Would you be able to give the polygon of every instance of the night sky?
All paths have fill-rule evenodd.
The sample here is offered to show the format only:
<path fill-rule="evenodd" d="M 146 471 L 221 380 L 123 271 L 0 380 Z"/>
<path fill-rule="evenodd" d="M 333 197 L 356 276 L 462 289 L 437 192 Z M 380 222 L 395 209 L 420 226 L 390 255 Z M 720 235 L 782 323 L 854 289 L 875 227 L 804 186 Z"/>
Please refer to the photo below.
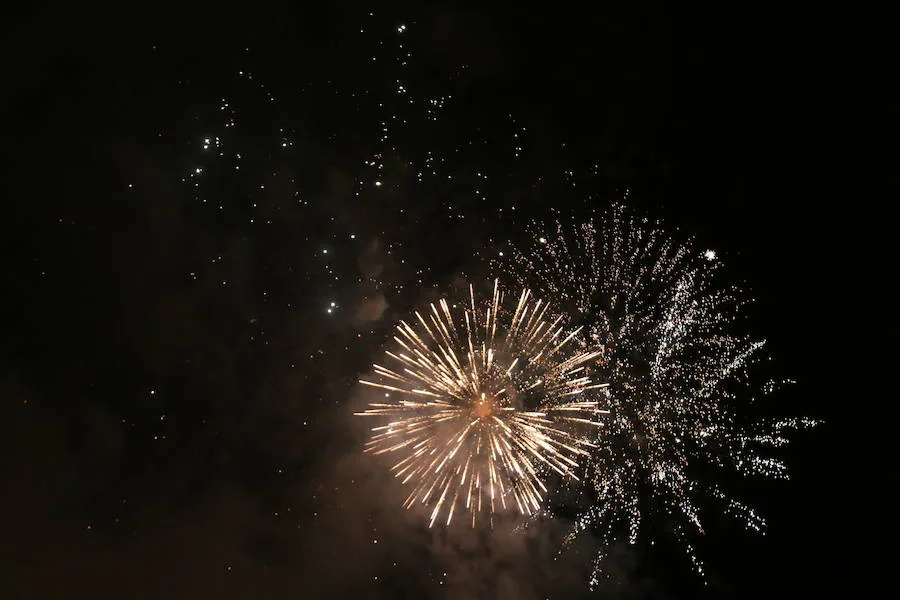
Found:
<path fill-rule="evenodd" d="M 583 14 L 577 5 L 497 6 L 414 3 L 333 8 L 184 6 L 177 12 L 100 11 L 45 5 L 3 19 L 2 170 L 0 217 L 0 483 L 0 598 L 89 598 L 703 598 L 810 597 L 831 591 L 842 573 L 833 531 L 846 487 L 834 485 L 833 466 L 847 464 L 837 443 L 843 397 L 833 392 L 834 332 L 821 326 L 823 286 L 835 264 L 830 235 L 810 216 L 820 210 L 822 178 L 812 148 L 821 141 L 810 92 L 818 72 L 796 30 L 802 19 L 767 5 L 688 9 L 651 3 L 613 3 Z M 741 494 L 769 518 L 768 535 L 756 538 L 714 517 L 710 539 L 700 546 L 710 574 L 705 588 L 675 548 L 619 548 L 613 555 L 619 582 L 588 593 L 589 545 L 555 558 L 562 524 L 515 532 L 427 528 L 421 515 L 401 509 L 402 494 L 380 462 L 360 454 L 367 427 L 351 414 L 363 403 L 357 380 L 377 358 L 396 320 L 483 267 L 482 256 L 550 207 L 579 211 L 622 198 L 715 249 L 758 300 L 748 313 L 754 334 L 768 339 L 776 373 L 798 382 L 778 397 L 777 411 L 827 420 L 786 451 L 792 481 L 748 483 Z"/>

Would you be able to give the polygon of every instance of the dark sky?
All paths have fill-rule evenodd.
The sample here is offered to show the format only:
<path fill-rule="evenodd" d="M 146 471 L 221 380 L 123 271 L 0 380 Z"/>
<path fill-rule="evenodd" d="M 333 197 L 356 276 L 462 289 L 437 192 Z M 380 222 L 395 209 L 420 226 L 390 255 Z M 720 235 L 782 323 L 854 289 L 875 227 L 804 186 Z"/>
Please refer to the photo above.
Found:
<path fill-rule="evenodd" d="M 7 518 L 0 541 L 0 597 L 13 599 L 78 598 L 582 598 L 589 548 L 555 562 L 556 525 L 528 533 L 430 531 L 404 510 L 378 464 L 358 456 L 365 430 L 349 414 L 363 401 L 354 383 L 373 361 L 395 320 L 476 264 L 478 249 L 515 233 L 528 215 L 622 197 L 717 249 L 759 300 L 751 312 L 753 332 L 769 339 L 779 372 L 799 381 L 783 398 L 785 414 L 809 414 L 829 421 L 787 452 L 794 480 L 748 486 L 746 493 L 769 518 L 769 535 L 756 539 L 725 525 L 706 549 L 712 575 L 705 589 L 664 551 L 617 556 L 623 582 L 604 595 L 625 598 L 811 596 L 833 590 L 842 568 L 834 550 L 845 486 L 835 486 L 834 471 L 848 469 L 837 446 L 840 397 L 828 381 L 840 358 L 821 319 L 833 299 L 821 294 L 837 256 L 822 207 L 823 178 L 816 151 L 825 136 L 813 98 L 823 67 L 802 34 L 803 19 L 774 4 L 687 9 L 653 3 L 622 3 L 586 12 L 575 4 L 534 8 L 417 3 L 385 9 L 348 4 L 338 9 L 183 7 L 176 12 L 41 5 L 3 19 L 2 202 L 0 209 L 0 513 Z M 435 168 L 421 179 L 409 163 Z"/>

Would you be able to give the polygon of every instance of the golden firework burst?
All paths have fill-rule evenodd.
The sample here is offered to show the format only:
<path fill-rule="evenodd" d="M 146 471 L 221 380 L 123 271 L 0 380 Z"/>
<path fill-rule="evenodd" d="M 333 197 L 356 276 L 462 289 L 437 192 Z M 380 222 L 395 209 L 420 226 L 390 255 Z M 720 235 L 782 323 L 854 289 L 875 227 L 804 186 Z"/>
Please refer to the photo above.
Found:
<path fill-rule="evenodd" d="M 470 284 L 468 304 L 451 304 L 445 299 L 430 305 L 425 313 L 415 312 L 416 324 L 399 323 L 394 340 L 398 349 L 385 352 L 392 366 L 374 365 L 374 380 L 362 379 L 360 383 L 383 390 L 386 398 L 358 415 L 389 417 L 389 423 L 375 427 L 365 450 L 375 454 L 397 453 L 400 457 L 391 467 L 397 477 L 412 487 L 404 506 L 432 505 L 430 526 L 444 510 L 448 525 L 457 511 L 469 511 L 474 526 L 478 514 L 509 510 L 528 515 L 538 509 L 546 489 L 544 478 L 552 471 L 563 477 L 577 478 L 578 457 L 587 456 L 595 430 L 584 436 L 578 433 L 597 425 L 598 401 L 584 393 L 606 386 L 592 382 L 587 371 L 601 356 L 601 351 L 579 351 L 574 341 L 580 330 L 566 331 L 561 317 L 553 318 L 549 306 L 524 289 L 514 304 L 507 305 L 499 283 L 495 281 L 491 301 L 479 304 Z"/>

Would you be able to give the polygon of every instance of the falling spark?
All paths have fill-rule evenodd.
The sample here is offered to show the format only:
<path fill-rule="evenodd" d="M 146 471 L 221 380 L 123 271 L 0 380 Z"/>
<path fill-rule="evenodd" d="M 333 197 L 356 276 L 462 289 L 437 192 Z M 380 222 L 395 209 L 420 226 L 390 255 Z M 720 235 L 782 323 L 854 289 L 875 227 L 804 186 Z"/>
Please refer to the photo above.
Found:
<path fill-rule="evenodd" d="M 597 366 L 597 375 L 609 384 L 607 391 L 610 411 L 591 450 L 586 494 L 590 505 L 577 519 L 569 540 L 582 531 L 599 535 L 603 548 L 596 560 L 591 582 L 595 586 L 604 572 L 605 551 L 618 539 L 652 538 L 652 520 L 675 524 L 672 530 L 699 574 L 705 569 L 691 540 L 693 535 L 704 533 L 699 510 L 712 497 L 751 530 L 762 532 L 766 522 L 754 509 L 729 496 L 720 485 L 697 473 L 710 467 L 773 478 L 787 478 L 786 465 L 778 459 L 766 455 L 766 449 L 786 444 L 785 433 L 817 424 L 808 418 L 781 418 L 745 426 L 738 409 L 750 382 L 747 371 L 761 356 L 765 343 L 734 332 L 735 323 L 749 299 L 737 288 L 722 288 L 717 279 L 722 265 L 714 251 L 697 249 L 692 241 L 679 245 L 663 227 L 629 215 L 624 205 L 616 203 L 610 211 L 579 224 L 532 225 L 530 245 L 525 250 L 513 249 L 492 261 L 497 272 L 514 273 L 519 282 L 559 299 L 560 306 L 579 318 L 585 332 L 586 350 L 605 349 L 604 361 Z M 778 386 L 769 383 L 760 390 L 766 396 Z"/>
<path fill-rule="evenodd" d="M 601 359 L 601 351 L 581 351 L 576 341 L 581 329 L 566 331 L 562 317 L 552 317 L 550 306 L 524 289 L 515 304 L 506 302 L 499 283 L 495 281 L 491 301 L 478 303 L 471 284 L 467 304 L 451 304 L 445 299 L 430 305 L 425 313 L 415 312 L 415 324 L 399 323 L 394 338 L 397 349 L 385 352 L 391 366 L 374 365 L 373 380 L 363 379 L 359 383 L 383 390 L 390 400 L 372 404 L 359 415 L 388 418 L 389 423 L 374 427 L 365 451 L 375 454 L 393 454 L 399 457 L 390 470 L 412 488 L 404 504 L 407 509 L 417 504 L 431 506 L 430 527 L 444 513 L 448 526 L 457 514 L 468 513 L 473 527 L 480 512 L 490 517 L 501 511 L 528 515 L 540 508 L 549 475 L 576 479 L 579 460 L 587 457 L 595 437 L 599 403 L 583 395 L 606 385 L 594 383 L 588 373 Z"/>

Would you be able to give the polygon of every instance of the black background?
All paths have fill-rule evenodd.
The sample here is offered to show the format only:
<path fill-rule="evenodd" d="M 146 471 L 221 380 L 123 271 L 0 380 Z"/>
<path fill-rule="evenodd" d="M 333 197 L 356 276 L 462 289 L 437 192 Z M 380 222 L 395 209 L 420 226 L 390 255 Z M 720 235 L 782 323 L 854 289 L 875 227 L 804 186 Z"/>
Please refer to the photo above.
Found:
<path fill-rule="evenodd" d="M 447 284 L 484 244 L 514 233 L 517 224 L 492 208 L 521 197 L 521 213 L 582 202 L 581 190 L 607 200 L 629 190 L 633 204 L 678 226 L 725 256 L 735 280 L 746 282 L 758 300 L 750 313 L 753 331 L 767 338 L 779 372 L 799 382 L 779 396 L 788 412 L 827 420 L 788 451 L 792 482 L 751 485 L 746 492 L 769 519 L 769 534 L 758 539 L 729 528 L 705 548 L 712 575 L 706 589 L 666 553 L 634 559 L 627 582 L 605 593 L 618 597 L 781 597 L 825 595 L 852 579 L 841 556 L 854 475 L 845 452 L 844 394 L 835 388 L 848 348 L 838 339 L 848 317 L 833 312 L 848 284 L 833 274 L 841 269 L 832 178 L 822 159 L 835 118 L 820 101 L 831 59 L 806 16 L 763 4 L 682 7 L 640 2 L 583 9 L 574 4 L 535 7 L 419 4 L 386 8 L 350 5 L 335 8 L 183 6 L 176 11 L 39 6 L 4 19 L 3 176 L 0 264 L 3 526 L 1 595 L 10 598 L 260 597 L 577 597 L 582 579 L 554 581 L 503 561 L 530 560 L 542 550 L 485 550 L 496 569 L 469 570 L 479 551 L 421 530 L 396 504 L 371 497 L 364 483 L 374 465 L 355 461 L 362 433 L 349 417 L 356 376 L 368 368 L 392 320 L 429 295 L 416 287 L 417 267 L 427 269 L 426 283 Z M 520 162 L 497 158 L 505 141 L 458 159 L 482 161 L 495 176 L 488 202 L 461 201 L 459 189 L 428 188 L 425 195 L 389 166 L 384 197 L 350 195 L 358 164 L 372 153 L 378 111 L 352 93 L 389 97 L 388 71 L 365 62 L 379 38 L 390 39 L 397 23 L 409 24 L 408 43 L 415 53 L 406 80 L 421 90 L 452 89 L 455 101 L 436 129 L 398 133 L 398 146 L 444 148 L 448 156 L 475 130 L 486 140 L 510 140 L 509 113 L 528 126 L 527 151 Z M 214 169 L 206 195 L 229 204 L 222 214 L 198 205 L 183 180 L 225 94 L 242 105 L 242 145 L 263 147 L 276 123 L 291 123 L 296 153 L 269 161 L 264 152 L 246 162 L 254 176 L 274 165 L 289 172 L 312 209 L 282 211 L 277 190 L 262 197 L 256 219 L 273 221 L 269 229 L 248 225 L 239 178 Z M 370 252 L 345 240 L 350 230 L 364 240 L 393 241 L 408 263 L 380 255 L 391 307 L 372 326 L 322 312 L 330 298 L 350 307 L 368 297 L 355 275 Z M 234 74 L 247 69 L 277 92 L 278 102 L 269 110 Z M 340 283 L 331 283 L 313 250 L 333 247 Z M 573 192 L 561 171 L 591 171 L 599 173 Z M 439 222 L 443 203 L 459 205 L 467 219 Z M 498 583 L 501 570 L 524 584 Z M 588 554 L 565 559 L 587 564 Z M 535 192 L 535 173 L 546 182 Z"/>

